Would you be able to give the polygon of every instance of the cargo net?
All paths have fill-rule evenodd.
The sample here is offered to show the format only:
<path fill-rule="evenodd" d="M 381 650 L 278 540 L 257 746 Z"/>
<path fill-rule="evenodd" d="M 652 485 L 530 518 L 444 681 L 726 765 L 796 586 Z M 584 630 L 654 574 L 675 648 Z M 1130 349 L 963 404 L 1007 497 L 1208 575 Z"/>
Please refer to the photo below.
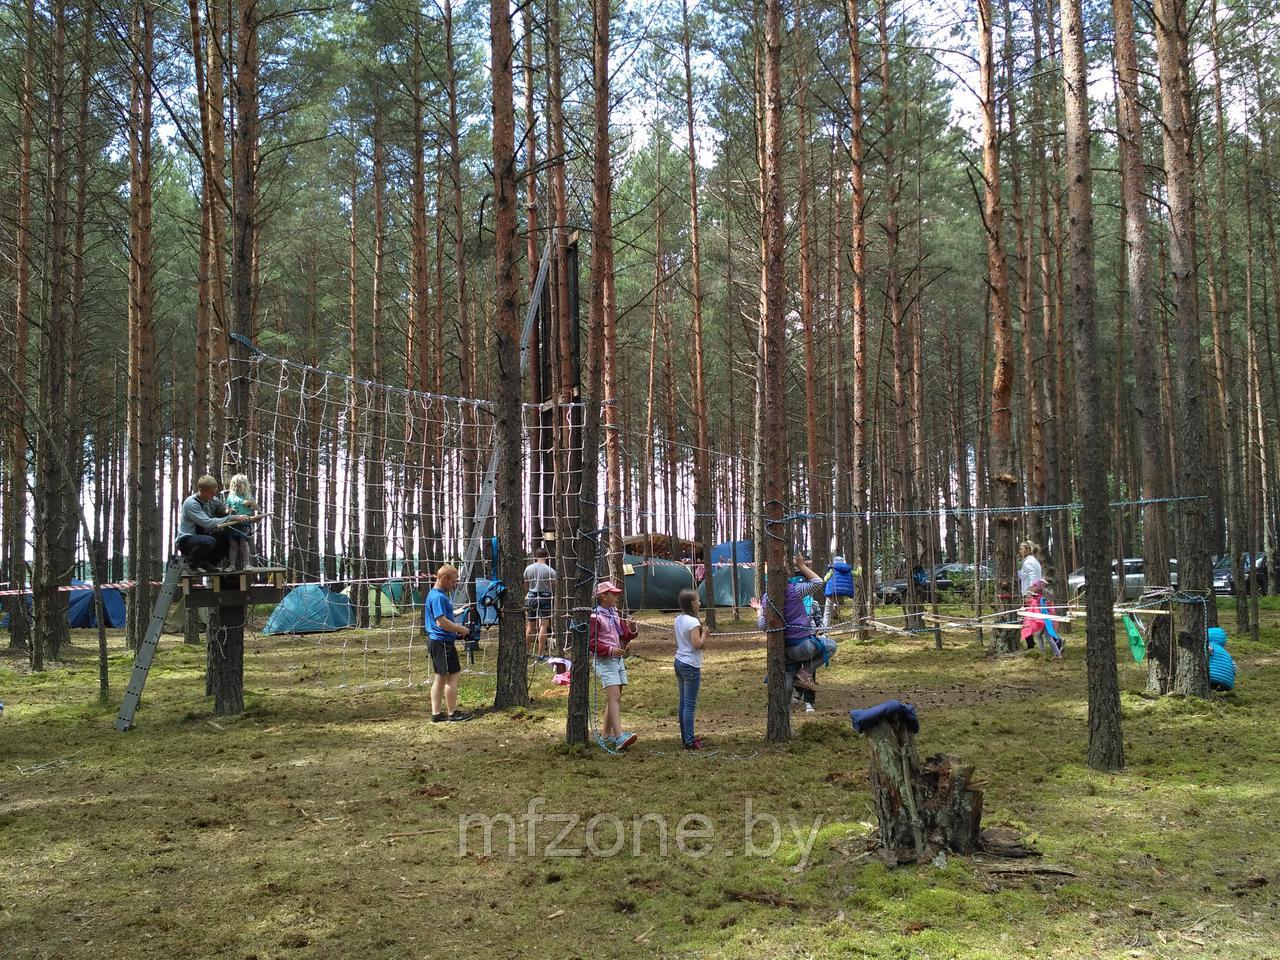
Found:
<path fill-rule="evenodd" d="M 478 599 L 479 646 L 457 641 L 466 674 L 492 675 L 498 610 L 482 601 L 494 571 L 491 535 L 497 501 L 480 513 L 496 441 L 496 418 L 490 402 L 407 390 L 258 353 L 247 364 L 250 414 L 246 433 L 228 440 L 228 450 L 240 450 L 253 514 L 265 514 L 246 543 L 248 566 L 284 567 L 289 592 L 273 609 L 256 611 L 245 636 L 248 656 L 282 657 L 285 668 L 301 670 L 318 685 L 352 688 L 428 684 L 433 676 L 424 633 L 423 603 L 441 563 L 453 563 L 462 573 L 454 606 Z M 522 491 L 527 505 L 524 543 L 512 547 L 525 556 L 535 541 L 553 544 L 575 530 L 580 478 L 581 404 L 567 403 L 523 407 Z M 506 616 L 524 616 L 523 583 L 515 583 L 502 603 Z M 567 589 L 555 590 L 554 624 L 565 623 Z M 462 563 L 473 535 L 480 547 L 470 568 Z"/>

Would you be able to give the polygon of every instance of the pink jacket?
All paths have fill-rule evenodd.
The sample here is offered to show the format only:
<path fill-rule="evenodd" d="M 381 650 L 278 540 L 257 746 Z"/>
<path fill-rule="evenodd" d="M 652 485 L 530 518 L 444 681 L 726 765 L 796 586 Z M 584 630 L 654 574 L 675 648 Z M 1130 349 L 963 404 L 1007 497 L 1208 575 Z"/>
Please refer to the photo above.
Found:
<path fill-rule="evenodd" d="M 589 637 L 589 650 L 598 657 L 618 657 L 624 654 L 623 641 L 631 639 L 635 634 L 634 630 L 616 609 L 597 607 L 591 615 Z"/>

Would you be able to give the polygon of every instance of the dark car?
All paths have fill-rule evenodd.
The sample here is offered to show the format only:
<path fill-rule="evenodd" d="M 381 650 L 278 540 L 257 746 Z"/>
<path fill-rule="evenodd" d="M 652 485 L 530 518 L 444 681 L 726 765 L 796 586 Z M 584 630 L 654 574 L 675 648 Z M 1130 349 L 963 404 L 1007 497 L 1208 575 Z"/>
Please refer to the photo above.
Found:
<path fill-rule="evenodd" d="M 928 604 L 934 602 L 935 592 L 940 595 L 952 591 L 972 596 L 975 572 L 978 568 L 973 564 L 949 562 L 936 566 L 925 585 L 917 590 L 917 600 Z M 881 583 L 876 586 L 877 602 L 883 605 L 903 603 L 907 590 L 907 578 L 900 578 Z M 993 579 L 990 567 L 983 567 L 981 576 L 985 582 Z"/>
<path fill-rule="evenodd" d="M 1214 557 L 1212 577 L 1214 593 L 1220 595 L 1233 595 L 1235 591 L 1235 584 L 1232 559 L 1230 555 Z M 1241 557 L 1242 570 L 1247 575 L 1249 562 L 1253 561 L 1256 580 L 1260 594 L 1265 595 L 1267 591 L 1268 577 L 1266 558 L 1264 553 L 1251 554 L 1242 552 Z"/>

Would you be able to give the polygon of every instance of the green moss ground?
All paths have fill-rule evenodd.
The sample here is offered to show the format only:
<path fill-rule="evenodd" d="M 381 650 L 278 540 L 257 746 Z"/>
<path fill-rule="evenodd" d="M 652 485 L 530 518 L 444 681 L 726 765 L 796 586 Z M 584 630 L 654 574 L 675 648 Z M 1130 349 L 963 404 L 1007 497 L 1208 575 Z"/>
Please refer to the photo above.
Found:
<path fill-rule="evenodd" d="M 404 651 L 366 654 L 360 632 L 318 642 L 253 639 L 246 657 L 246 714 L 212 723 L 202 681 L 203 653 L 165 637 L 135 730 L 121 735 L 111 727 L 132 659 L 117 649 L 112 658 L 113 703 L 99 708 L 93 634 L 79 631 L 67 663 L 31 676 L 17 658 L 0 659 L 0 956 L 121 958 L 732 957 L 1014 958 L 1019 957 L 1280 957 L 1280 710 L 1280 606 L 1265 610 L 1261 644 L 1232 639 L 1241 681 L 1237 692 L 1205 702 L 1143 698 L 1144 670 L 1120 649 L 1128 769 L 1118 776 L 1095 773 L 1081 764 L 1086 736 L 1082 636 L 1072 636 L 1065 665 L 1026 655 L 992 662 L 958 634 L 939 653 L 930 643 L 887 638 L 865 645 L 847 641 L 822 679 L 818 715 L 795 718 L 797 738 L 784 749 L 763 745 L 763 654 L 755 639 L 723 640 L 706 658 L 699 722 L 711 750 L 698 756 L 680 751 L 669 640 L 660 630 L 642 634 L 624 702 L 624 722 L 641 740 L 624 758 L 563 748 L 564 702 L 540 667 L 531 709 L 483 715 L 465 725 L 430 724 L 425 688 L 381 683 L 406 671 Z M 846 710 L 893 696 L 920 706 L 922 753 L 950 752 L 974 763 L 986 785 L 985 824 L 1010 824 L 1030 834 L 1048 862 L 1070 869 L 1076 877 L 993 874 L 993 863 L 953 856 L 946 866 L 888 870 L 860 856 L 873 817 L 866 782 L 866 747 L 850 730 Z M 582 816 L 559 847 L 585 856 L 550 856 L 559 823 L 538 823 L 531 856 L 525 815 L 534 796 L 544 813 Z M 459 816 L 503 814 L 518 822 L 513 851 L 500 821 L 488 854 L 478 825 L 461 853 Z M 747 802 L 756 815 L 778 818 L 785 836 L 768 857 L 747 851 Z M 464 676 L 464 704 L 491 702 L 492 676 Z M 693 813 L 713 835 L 676 844 L 681 818 Z M 773 846 L 767 819 L 751 832 L 757 851 Z M 595 850 L 586 850 L 588 819 L 599 814 Z M 806 857 L 791 828 L 814 841 Z"/>

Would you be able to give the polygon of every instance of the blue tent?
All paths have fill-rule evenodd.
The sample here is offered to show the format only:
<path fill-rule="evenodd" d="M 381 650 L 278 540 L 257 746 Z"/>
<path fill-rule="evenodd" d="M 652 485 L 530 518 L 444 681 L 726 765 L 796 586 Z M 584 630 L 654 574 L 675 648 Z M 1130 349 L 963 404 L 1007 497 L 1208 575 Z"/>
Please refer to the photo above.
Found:
<path fill-rule="evenodd" d="M 331 632 L 351 627 L 355 622 L 354 611 L 350 598 L 322 584 L 303 584 L 292 589 L 273 610 L 263 631 L 264 635 Z"/>
<path fill-rule="evenodd" d="M 3 599 L 6 611 L 0 619 L 0 627 L 8 627 L 10 623 L 10 611 L 15 604 L 13 596 L 8 596 Z M 31 593 L 25 593 L 22 597 L 28 612 L 29 617 L 33 615 L 33 601 Z"/>
<path fill-rule="evenodd" d="M 81 581 L 73 580 L 71 585 L 85 588 L 71 591 L 68 618 L 70 626 L 84 628 L 97 626 L 95 601 L 92 588 Z M 102 596 L 105 619 L 107 627 L 124 627 L 126 622 L 126 608 L 125 601 L 120 591 L 114 588 L 103 588 Z"/>
<path fill-rule="evenodd" d="M 71 586 L 81 588 L 72 590 L 70 594 L 68 614 L 68 622 L 71 627 L 82 628 L 92 628 L 97 626 L 96 611 L 92 587 L 81 580 L 72 580 Z M 118 589 L 109 587 L 102 590 L 105 617 L 107 627 L 124 627 L 126 622 L 126 607 L 124 597 Z M 7 627 L 9 623 L 9 615 L 7 611 L 0 621 L 0 627 Z M 27 593 L 24 597 L 29 612 L 32 608 L 32 597 Z"/>
<path fill-rule="evenodd" d="M 717 544 L 712 547 L 710 559 L 712 563 L 718 564 L 737 563 L 754 563 L 754 543 L 748 539 Z"/>

